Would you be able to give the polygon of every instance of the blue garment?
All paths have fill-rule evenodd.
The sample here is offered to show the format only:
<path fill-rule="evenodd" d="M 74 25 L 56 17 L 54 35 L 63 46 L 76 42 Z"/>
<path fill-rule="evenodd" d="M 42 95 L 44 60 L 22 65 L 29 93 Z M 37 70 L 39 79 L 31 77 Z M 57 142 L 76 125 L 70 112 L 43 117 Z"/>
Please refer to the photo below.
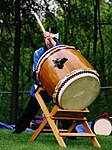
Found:
<path fill-rule="evenodd" d="M 35 91 L 38 87 L 39 80 L 38 79 L 37 80 L 35 76 L 35 72 L 37 69 L 37 65 L 40 58 L 44 53 L 45 52 L 44 47 L 42 47 L 40 48 L 34 52 L 33 60 L 34 58 L 33 70 L 32 77 L 34 80 L 35 81 L 31 88 L 30 93 L 31 96 L 35 97 Z"/>
<path fill-rule="evenodd" d="M 31 96 L 35 97 L 35 92 L 38 87 L 39 80 L 38 79 L 37 80 L 35 76 L 35 72 L 37 69 L 37 65 L 40 58 L 45 52 L 45 51 L 44 47 L 42 47 L 40 48 L 34 52 L 33 61 L 34 59 L 33 70 L 32 77 L 34 80 L 35 81 L 31 88 L 30 93 Z M 56 46 L 61 44 L 60 43 L 59 41 L 56 41 Z"/>
<path fill-rule="evenodd" d="M 36 69 L 37 71 L 37 65 L 40 58 L 44 53 L 45 52 L 44 47 L 42 47 L 40 48 L 34 52 L 34 60 L 33 69 L 33 73 Z"/>

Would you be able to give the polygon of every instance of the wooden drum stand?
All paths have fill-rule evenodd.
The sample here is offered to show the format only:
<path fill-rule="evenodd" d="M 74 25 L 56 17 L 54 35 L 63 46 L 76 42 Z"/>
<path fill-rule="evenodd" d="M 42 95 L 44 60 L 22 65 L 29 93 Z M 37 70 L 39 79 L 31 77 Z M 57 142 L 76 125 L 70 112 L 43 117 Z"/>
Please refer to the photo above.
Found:
<path fill-rule="evenodd" d="M 82 110 L 66 110 L 62 109 L 56 105 L 53 108 L 51 112 L 50 113 L 47 107 L 39 93 L 39 91 L 37 91 L 35 95 L 42 110 L 45 116 L 45 118 L 41 124 L 38 129 L 36 129 L 34 133 L 30 139 L 30 141 L 34 141 L 42 131 L 46 124 L 48 123 L 56 138 L 56 139 L 61 147 L 66 147 L 66 145 L 64 141 L 65 137 L 69 136 L 84 137 L 90 137 L 92 144 L 96 147 L 100 148 L 100 145 L 96 138 L 96 136 L 92 131 L 87 122 L 87 120 L 86 116 L 89 112 L 90 111 L 86 108 Z M 73 124 L 65 131 L 66 130 L 59 130 L 56 124 L 56 120 L 73 120 Z M 80 123 L 78 122 L 82 122 L 83 125 L 85 129 L 86 133 L 75 133 L 71 132 L 74 127 Z"/>

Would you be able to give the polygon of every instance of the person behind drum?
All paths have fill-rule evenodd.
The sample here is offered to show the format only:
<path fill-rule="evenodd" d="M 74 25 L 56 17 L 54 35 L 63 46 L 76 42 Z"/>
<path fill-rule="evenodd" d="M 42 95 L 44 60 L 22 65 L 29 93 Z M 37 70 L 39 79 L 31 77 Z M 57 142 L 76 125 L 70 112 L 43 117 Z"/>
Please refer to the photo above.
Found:
<path fill-rule="evenodd" d="M 30 122 L 34 119 L 40 108 L 40 105 L 38 103 L 36 98 L 35 97 L 35 93 L 41 86 L 40 82 L 37 78 L 36 80 L 36 75 L 37 65 L 40 58 L 47 50 L 55 46 L 60 45 L 60 44 L 59 40 L 58 42 L 59 36 L 58 30 L 54 27 L 49 27 L 49 29 L 48 27 L 44 33 L 43 32 L 43 37 L 45 44 L 46 45 L 38 49 L 34 52 L 33 61 L 34 59 L 33 69 L 32 78 L 34 79 L 34 83 L 31 88 L 30 93 L 30 98 L 26 107 L 19 119 L 18 119 L 16 124 L 15 127 L 15 131 L 12 133 L 16 133 L 19 134 L 26 130 L 27 127 L 30 127 Z M 50 102 L 51 98 L 46 91 L 41 91 L 40 94 L 45 102 L 45 103 Z"/>
<path fill-rule="evenodd" d="M 35 81 L 31 88 L 30 95 L 31 95 L 28 103 L 25 110 L 24 110 L 22 115 L 18 120 L 15 127 L 15 131 L 12 133 L 16 133 L 19 134 L 26 130 L 27 127 L 30 127 L 30 122 L 33 120 L 40 109 L 40 105 L 38 103 L 37 99 L 35 97 L 35 92 L 41 87 L 42 87 L 39 80 L 37 78 L 36 80 L 36 75 L 37 65 L 40 58 L 47 50 L 55 46 L 60 45 L 59 38 L 59 34 L 56 28 L 55 27 L 51 27 L 46 29 L 46 32 L 43 33 L 43 37 L 45 42 L 45 46 L 40 48 L 34 52 L 34 59 L 33 70 L 32 77 L 34 80 Z M 45 103 L 50 102 L 52 99 L 45 90 L 43 92 L 43 89 L 40 93 L 40 94 L 42 97 Z M 72 122 L 63 121 L 62 123 L 62 127 L 64 128 L 68 128 L 68 127 L 71 123 Z"/>

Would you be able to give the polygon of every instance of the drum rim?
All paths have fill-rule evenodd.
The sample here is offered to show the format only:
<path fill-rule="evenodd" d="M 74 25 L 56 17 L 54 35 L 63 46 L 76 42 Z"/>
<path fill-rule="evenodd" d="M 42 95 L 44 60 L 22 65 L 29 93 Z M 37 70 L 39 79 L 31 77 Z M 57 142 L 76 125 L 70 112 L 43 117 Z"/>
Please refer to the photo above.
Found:
<path fill-rule="evenodd" d="M 76 77 L 78 76 L 77 80 L 78 78 L 79 80 L 79 75 L 80 75 L 84 74 L 83 78 L 86 74 L 87 75 L 91 76 L 90 75 L 93 77 L 94 76 L 99 82 L 98 76 L 99 75 L 97 75 L 95 70 L 85 70 L 81 69 L 83 70 L 75 70 L 70 74 L 66 76 L 63 80 L 59 81 L 60 82 L 62 83 L 58 83 L 55 88 L 53 95 L 53 100 L 54 102 L 58 102 L 59 104 L 60 98 L 60 92 L 62 88 L 63 90 L 63 88 L 68 81 L 73 78 Z M 75 81 L 76 79 L 76 78 L 73 80 Z M 70 84 L 72 83 L 71 81 Z"/>
<path fill-rule="evenodd" d="M 96 134 L 94 130 L 94 126 L 97 121 L 101 119 L 105 119 L 109 121 L 112 127 L 112 120 L 110 118 L 101 116 L 97 118 L 92 122 L 91 127 L 92 131 Z M 111 135 L 112 133 L 112 129 L 111 132 L 109 135 Z"/>

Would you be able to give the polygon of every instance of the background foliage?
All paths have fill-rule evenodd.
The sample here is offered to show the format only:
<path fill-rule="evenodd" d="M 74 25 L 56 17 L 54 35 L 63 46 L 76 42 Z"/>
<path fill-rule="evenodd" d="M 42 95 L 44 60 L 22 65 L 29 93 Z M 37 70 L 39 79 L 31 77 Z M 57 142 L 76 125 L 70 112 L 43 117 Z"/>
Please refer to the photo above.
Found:
<path fill-rule="evenodd" d="M 48 26 L 56 26 L 60 33 L 60 40 L 62 44 L 72 45 L 79 49 L 84 56 L 92 65 L 96 69 L 100 75 L 101 86 L 106 88 L 101 88 L 101 92 L 95 101 L 89 106 L 91 112 L 88 117 L 91 121 L 98 115 L 106 111 L 112 116 L 112 50 L 112 3 L 104 0 L 62 0 L 64 1 L 58 0 L 53 1 L 51 0 L 38 0 L 37 2 L 32 0 L 20 0 L 16 1 L 2 0 L 0 2 L 0 11 L 1 9 L 0 18 L 0 70 L 0 121 L 11 123 L 15 123 L 16 119 L 21 113 L 28 101 L 29 95 L 29 91 L 33 81 L 31 77 L 32 72 L 33 58 L 33 52 L 44 44 L 42 37 L 42 32 L 34 17 L 31 13 L 31 9 L 37 12 L 45 28 Z M 20 28 L 20 36 L 18 36 L 19 30 Z M 16 73 L 14 73 L 14 68 L 16 68 Z M 17 77 L 18 75 L 18 80 L 13 80 Z M 17 59 L 14 58 L 18 55 Z M 17 85 L 15 89 L 14 85 Z M 11 117 L 13 113 L 14 117 Z M 14 63 L 16 66 L 14 67 Z"/>

